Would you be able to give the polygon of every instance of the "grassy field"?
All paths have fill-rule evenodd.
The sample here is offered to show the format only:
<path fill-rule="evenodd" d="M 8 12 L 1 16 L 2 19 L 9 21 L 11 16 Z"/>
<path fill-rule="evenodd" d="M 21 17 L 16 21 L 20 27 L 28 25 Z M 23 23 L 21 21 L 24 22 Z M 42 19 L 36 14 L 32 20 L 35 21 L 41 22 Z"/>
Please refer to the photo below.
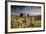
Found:
<path fill-rule="evenodd" d="M 38 20 L 37 18 L 34 17 L 18 17 L 18 16 L 11 16 L 11 28 L 31 28 L 31 27 L 41 27 L 41 20 Z M 35 20 L 36 19 L 36 20 Z"/>

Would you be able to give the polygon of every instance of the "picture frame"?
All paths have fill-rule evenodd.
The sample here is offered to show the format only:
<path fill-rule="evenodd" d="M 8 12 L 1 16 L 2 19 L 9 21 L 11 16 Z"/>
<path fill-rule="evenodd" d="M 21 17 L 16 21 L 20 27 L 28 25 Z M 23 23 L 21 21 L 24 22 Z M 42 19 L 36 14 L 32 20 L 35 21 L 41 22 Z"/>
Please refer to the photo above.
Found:
<path fill-rule="evenodd" d="M 5 33 L 40 32 L 40 31 L 45 31 L 45 3 L 42 2 L 26 2 L 26 1 L 5 1 Z M 19 23 L 19 26 L 16 27 L 16 23 L 20 22 L 20 23 L 23 22 L 21 27 Z M 15 23 L 11 21 L 14 21 L 15 20 Z M 20 13 L 16 11 L 20 11 Z M 38 12 L 34 12 L 34 11 L 38 11 Z M 30 26 L 27 25 L 30 24 Z M 30 13 L 28 14 L 28 12 Z M 21 15 L 19 15 L 21 13 Z M 24 13 L 23 15 L 22 13 Z M 37 24 L 35 24 L 36 22 Z M 25 24 L 24 26 L 23 24 Z M 19 9 L 18 9 L 19 6 Z M 15 9 L 15 12 L 14 12 Z M 21 9 L 19 10 L 19 9 Z M 26 11 L 26 10 L 28 10 Z M 35 10 L 33 11 L 33 10 Z M 22 13 L 21 12 L 22 11 Z M 29 11 L 27 12 L 27 11 Z M 17 17 L 15 18 L 15 17 Z M 20 20 L 18 21 L 18 20 Z M 12 24 L 14 24 L 12 25 Z M 29 9 L 30 9 L 30 10 Z M 32 10 L 31 9 L 32 9 Z M 31 11 L 30 10 L 31 10 Z M 24 11 L 25 11 L 25 12 Z M 31 12 L 32 11 L 32 12 Z M 35 14 L 34 13 L 35 13 Z M 17 16 L 16 15 L 17 15 Z M 19 16 L 18 15 L 19 15 Z M 24 15 L 24 16 L 23 16 Z M 14 17 L 13 17 L 14 16 Z M 31 17 L 30 17 L 31 16 Z M 35 18 L 34 18 L 35 17 Z M 13 18 L 14 18 L 14 19 Z M 38 23 L 37 23 L 38 22 Z M 33 23 L 33 24 L 32 23 Z M 39 25 L 38 25 L 39 24 Z"/>

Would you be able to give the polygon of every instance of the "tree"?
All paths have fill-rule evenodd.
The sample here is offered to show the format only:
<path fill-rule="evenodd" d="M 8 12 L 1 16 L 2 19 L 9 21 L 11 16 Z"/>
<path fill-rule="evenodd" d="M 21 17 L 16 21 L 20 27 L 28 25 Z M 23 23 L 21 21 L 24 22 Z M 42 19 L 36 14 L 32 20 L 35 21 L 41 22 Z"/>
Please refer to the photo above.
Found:
<path fill-rule="evenodd" d="M 26 15 L 29 16 L 29 14 Z"/>
<path fill-rule="evenodd" d="M 23 13 L 21 13 L 20 16 L 23 17 Z"/>

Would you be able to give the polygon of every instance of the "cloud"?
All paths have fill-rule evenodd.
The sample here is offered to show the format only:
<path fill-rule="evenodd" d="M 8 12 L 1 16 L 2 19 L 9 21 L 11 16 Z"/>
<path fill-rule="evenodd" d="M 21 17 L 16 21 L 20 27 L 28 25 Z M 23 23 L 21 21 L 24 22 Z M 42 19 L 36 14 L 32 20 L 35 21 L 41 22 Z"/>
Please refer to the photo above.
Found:
<path fill-rule="evenodd" d="M 39 6 L 11 6 L 11 14 L 14 15 L 20 15 L 20 13 L 27 14 L 25 15 L 30 14 L 30 16 L 35 15 L 33 16 L 37 15 L 41 15 L 41 7 Z"/>

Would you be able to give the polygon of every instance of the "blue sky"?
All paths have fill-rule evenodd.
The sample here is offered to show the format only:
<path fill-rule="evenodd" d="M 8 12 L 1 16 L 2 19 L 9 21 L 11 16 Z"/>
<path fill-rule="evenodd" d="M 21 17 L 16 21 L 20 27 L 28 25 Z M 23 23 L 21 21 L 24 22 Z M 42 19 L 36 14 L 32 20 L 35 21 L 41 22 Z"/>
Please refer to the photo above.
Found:
<path fill-rule="evenodd" d="M 11 5 L 11 15 L 20 15 L 20 13 L 26 14 L 24 15 L 30 14 L 30 16 L 41 15 L 41 7 L 39 6 L 23 6 Z"/>

